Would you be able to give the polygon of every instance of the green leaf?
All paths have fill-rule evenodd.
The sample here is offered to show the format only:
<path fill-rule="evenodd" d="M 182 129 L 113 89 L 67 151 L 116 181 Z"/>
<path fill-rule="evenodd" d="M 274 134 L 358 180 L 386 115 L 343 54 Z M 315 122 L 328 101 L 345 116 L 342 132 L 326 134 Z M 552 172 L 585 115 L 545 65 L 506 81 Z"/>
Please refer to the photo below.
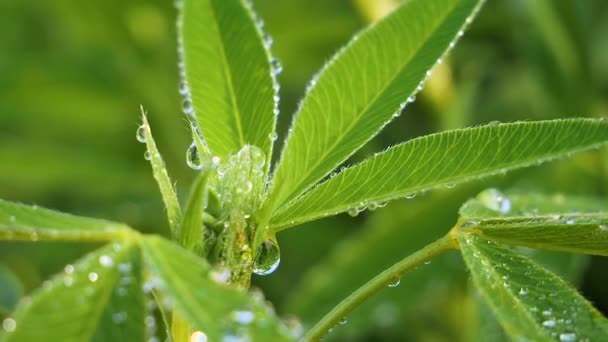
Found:
<path fill-rule="evenodd" d="M 164 239 L 157 237 L 147 237 L 142 241 L 145 262 L 152 275 L 150 282 L 157 288 L 160 293 L 169 299 L 180 316 L 187 321 L 193 328 L 203 332 L 210 341 L 220 341 L 222 337 L 235 336 L 243 337 L 247 336 L 254 341 L 278 341 L 289 340 L 286 330 L 264 305 L 236 289 L 229 286 L 225 283 L 226 276 L 218 271 L 212 271 L 210 266 L 203 260 Z"/>
<path fill-rule="evenodd" d="M 471 273 L 473 281 L 509 336 L 515 340 L 522 339 L 538 341 L 577 341 L 582 340 L 599 341 L 608 339 L 608 321 L 566 282 L 528 259 L 506 248 L 472 234 L 461 232 L 458 237 L 464 259 Z"/>
<path fill-rule="evenodd" d="M 608 256 L 608 213 L 599 211 L 608 207 L 606 201 L 589 198 L 569 198 L 559 195 L 550 197 L 539 195 L 515 195 L 507 196 L 493 189 L 481 193 L 478 197 L 467 202 L 461 210 L 461 225 L 463 230 L 479 235 L 484 238 L 505 244 L 525 246 L 534 248 Z"/>
<path fill-rule="evenodd" d="M 112 243 L 89 254 L 75 264 L 66 266 L 64 272 L 47 281 L 27 299 L 21 300 L 14 315 L 4 320 L 3 325 L 5 333 L 0 337 L 0 341 L 76 341 L 99 340 L 111 336 L 122 336 L 131 341 L 143 340 L 142 296 L 136 294 L 141 292 L 141 285 L 138 281 L 139 275 L 133 272 L 140 269 L 136 266 L 124 266 L 137 264 L 138 251 L 133 245 Z M 127 288 L 123 286 L 126 278 L 131 279 Z M 116 309 L 122 311 L 110 311 Z"/>
<path fill-rule="evenodd" d="M 358 208 L 363 210 L 367 206 L 399 198 L 412 196 L 419 192 L 473 180 L 540 163 L 603 145 L 608 139 L 608 123 L 594 119 L 569 119 L 561 120 L 499 124 L 449 131 L 417 138 L 396 146 L 338 174 L 315 188 L 292 204 L 281 208 L 271 220 L 271 228 L 278 230 L 304 222 Z"/>
<path fill-rule="evenodd" d="M 279 164 L 275 172 L 274 183 L 266 210 L 270 214 L 277 208 L 306 191 L 344 161 L 374 136 L 403 109 L 406 104 L 414 99 L 429 71 L 452 46 L 483 3 L 481 0 L 407 0 L 390 15 L 353 38 L 350 43 L 333 58 L 313 80 L 296 116 Z"/>
<path fill-rule="evenodd" d="M 273 68 L 270 64 L 270 54 L 262 38 L 263 33 L 257 25 L 255 16 L 249 2 L 238 0 L 183 0 L 179 24 L 181 47 L 184 66 L 182 73 L 187 86 L 186 101 L 191 101 L 193 112 L 199 127 L 211 151 L 223 159 L 238 151 L 247 144 L 259 147 L 270 159 L 276 118 L 277 104 L 274 98 L 277 94 Z"/>
<path fill-rule="evenodd" d="M 102 220 L 75 216 L 33 206 L 29 206 L 0 200 L 0 240 L 28 241 L 49 240 L 78 241 L 106 241 L 119 238 L 131 232 L 130 228 L 123 224 Z"/>
<path fill-rule="evenodd" d="M 205 228 L 203 224 L 203 215 L 204 205 L 206 201 L 207 189 L 208 171 L 203 171 L 196 179 L 192 187 L 190 195 L 184 215 L 184 219 L 180 229 L 179 237 L 181 245 L 185 247 L 188 250 L 192 250 L 197 246 L 204 246 L 203 241 L 203 232 Z"/>
<path fill-rule="evenodd" d="M 139 130 L 141 130 L 143 126 L 143 136 L 147 148 L 145 157 L 150 161 L 154 177 L 159 187 L 164 204 L 167 212 L 167 216 L 171 231 L 173 236 L 177 236 L 182 217 L 181 208 L 176 193 L 169 176 L 164 162 L 154 140 L 147 118 L 146 114 L 141 107 L 142 115 L 142 121 L 143 123 Z M 140 132 L 138 129 L 138 135 Z"/>

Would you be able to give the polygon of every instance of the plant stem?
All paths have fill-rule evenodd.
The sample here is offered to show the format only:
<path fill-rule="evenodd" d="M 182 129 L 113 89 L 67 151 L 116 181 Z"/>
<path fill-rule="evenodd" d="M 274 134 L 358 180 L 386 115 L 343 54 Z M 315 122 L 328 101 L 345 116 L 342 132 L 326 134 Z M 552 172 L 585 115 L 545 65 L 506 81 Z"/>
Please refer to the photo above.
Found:
<path fill-rule="evenodd" d="M 405 273 L 411 271 L 431 258 L 444 252 L 451 249 L 457 249 L 458 247 L 451 235 L 448 234 L 443 237 L 428 245 L 398 262 L 369 281 L 342 301 L 320 320 L 303 338 L 304 341 L 318 341 L 325 335 L 344 318 L 363 302 L 368 298 L 398 280 Z"/>

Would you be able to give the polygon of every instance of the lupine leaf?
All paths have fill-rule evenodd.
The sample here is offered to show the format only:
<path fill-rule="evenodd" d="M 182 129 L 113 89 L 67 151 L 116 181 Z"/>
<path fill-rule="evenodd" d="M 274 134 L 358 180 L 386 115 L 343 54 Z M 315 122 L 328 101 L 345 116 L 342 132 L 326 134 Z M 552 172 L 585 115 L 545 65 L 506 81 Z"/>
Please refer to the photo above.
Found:
<path fill-rule="evenodd" d="M 80 241 L 106 241 L 115 239 L 130 231 L 129 227 L 123 224 L 97 219 L 74 216 L 34 206 L 29 206 L 0 200 L 0 240 L 31 241 L 45 240 Z"/>
<path fill-rule="evenodd" d="M 589 198 L 569 198 L 562 195 L 551 196 L 533 195 L 513 195 L 507 196 L 499 193 L 492 189 L 481 193 L 478 197 L 467 202 L 460 211 L 463 229 L 491 240 L 505 244 L 518 245 L 541 249 L 564 251 L 608 256 L 608 212 L 600 211 L 607 208 L 608 203 L 604 200 Z"/>
<path fill-rule="evenodd" d="M 89 254 L 73 265 L 67 265 L 64 271 L 46 282 L 27 299 L 21 300 L 14 314 L 3 322 L 5 333 L 0 336 L 0 341 L 72 341 L 103 340 L 104 336 L 119 336 L 131 341 L 143 341 L 143 316 L 141 312 L 143 297 L 136 293 L 141 294 L 140 274 L 134 273 L 140 271 L 137 266 L 139 253 L 136 247 L 130 244 L 112 243 Z M 129 287 L 124 287 L 124 278 L 130 278 Z M 123 265 L 136 265 L 127 267 Z M 47 329 L 41 327 L 53 327 Z"/>
<path fill-rule="evenodd" d="M 278 230 L 304 222 L 366 206 L 372 203 L 379 203 L 439 187 L 448 186 L 497 174 L 566 156 L 570 154 L 598 147 L 608 142 L 608 122 L 592 119 L 569 119 L 563 120 L 498 124 L 449 131 L 417 138 L 396 146 L 342 172 L 318 186 L 295 202 L 279 210 L 271 220 L 271 227 Z"/>
<path fill-rule="evenodd" d="M 272 136 L 275 129 L 275 98 L 276 94 L 273 68 L 270 63 L 270 54 L 257 23 L 255 15 L 248 2 L 240 0 L 183 0 L 179 24 L 179 31 L 184 67 L 182 74 L 188 88 L 186 95 L 192 103 L 192 109 L 200 130 L 212 152 L 223 159 L 238 151 L 247 144 L 254 145 L 262 149 L 269 159 L 271 155 Z"/>
<path fill-rule="evenodd" d="M 329 62 L 313 80 L 296 116 L 274 177 L 274 184 L 264 212 L 270 212 L 303 193 L 328 174 L 367 142 L 398 114 L 419 90 L 429 71 L 455 42 L 482 4 L 482 0 L 407 0 L 392 13 L 357 36 Z"/>
<path fill-rule="evenodd" d="M 469 233 L 459 232 L 458 238 L 463 256 L 472 276 L 473 281 L 507 333 L 514 340 L 522 339 L 540 341 L 555 341 L 604 340 L 608 338 L 608 321 L 571 286 L 558 277 L 526 258 L 509 249 Z"/>

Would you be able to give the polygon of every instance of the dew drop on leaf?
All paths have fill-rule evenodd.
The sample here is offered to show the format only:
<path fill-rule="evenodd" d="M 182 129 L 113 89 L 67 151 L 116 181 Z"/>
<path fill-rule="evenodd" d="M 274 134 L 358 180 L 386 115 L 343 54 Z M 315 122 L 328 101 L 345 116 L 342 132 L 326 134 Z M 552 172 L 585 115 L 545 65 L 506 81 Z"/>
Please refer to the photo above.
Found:
<path fill-rule="evenodd" d="M 358 216 L 359 212 L 359 210 L 358 209 L 353 207 L 348 210 L 348 214 L 352 217 L 354 217 Z"/>
<path fill-rule="evenodd" d="M 64 270 L 67 275 L 68 274 L 72 274 L 74 271 L 74 266 L 70 264 L 69 264 L 64 267 Z"/>
<path fill-rule="evenodd" d="M 254 267 L 253 272 L 258 275 L 266 275 L 270 274 L 276 270 L 280 263 L 280 250 L 275 235 L 265 240 L 257 249 L 254 261 Z"/>
<path fill-rule="evenodd" d="M 299 338 L 303 335 L 304 331 L 304 330 L 303 326 L 301 322 L 297 317 L 293 316 L 289 316 L 283 319 L 283 323 L 287 328 L 288 332 L 291 337 L 295 339 Z"/>
<path fill-rule="evenodd" d="M 201 170 L 202 168 L 202 163 L 200 153 L 199 153 L 197 145 L 193 142 L 188 148 L 186 154 L 186 160 L 187 164 L 191 169 L 196 170 Z"/>
<path fill-rule="evenodd" d="M 339 324 L 343 325 L 347 323 L 347 319 L 346 318 L 342 318 L 339 323 Z"/>
<path fill-rule="evenodd" d="M 521 288 L 519 292 L 519 294 L 523 296 L 523 295 L 527 295 L 528 294 L 528 290 L 525 288 Z"/>
<path fill-rule="evenodd" d="M 392 282 L 387 286 L 393 288 L 397 287 L 400 283 L 401 279 L 399 276 L 395 276 L 394 278 L 393 276 Z"/>
<path fill-rule="evenodd" d="M 253 312 L 248 310 L 237 310 L 232 313 L 232 319 L 236 322 L 242 325 L 247 325 L 253 322 L 255 318 L 255 316 Z"/>
<path fill-rule="evenodd" d="M 99 257 L 99 263 L 104 267 L 110 267 L 114 265 L 114 261 L 113 260 L 110 256 L 106 255 L 103 255 Z"/>
<path fill-rule="evenodd" d="M 190 342 L 207 342 L 208 340 L 208 338 L 206 334 L 201 331 L 194 331 L 190 337 Z"/>
<path fill-rule="evenodd" d="M 144 155 L 144 159 L 149 161 L 150 159 L 151 161 L 151 156 L 149 152 L 150 151 L 145 151 Z"/>
<path fill-rule="evenodd" d="M 546 327 L 553 328 L 551 327 L 555 327 L 556 323 L 555 320 L 550 319 L 552 320 L 547 320 L 542 322 L 542 325 Z"/>
<path fill-rule="evenodd" d="M 98 279 L 98 274 L 94 272 L 90 272 L 88 275 L 88 277 L 89 281 L 94 282 L 96 282 Z"/>
<path fill-rule="evenodd" d="M 146 126 L 142 125 L 140 126 L 139 126 L 136 132 L 136 140 L 142 143 L 146 143 L 145 128 L 145 127 Z"/>
<path fill-rule="evenodd" d="M 2 323 L 3 329 L 7 332 L 13 332 L 16 328 L 16 321 L 13 319 L 9 317 L 9 318 L 4 319 L 3 324 Z"/>
<path fill-rule="evenodd" d="M 561 342 L 571 342 L 576 341 L 576 334 L 574 333 L 563 333 L 559 335 L 559 337 Z"/>

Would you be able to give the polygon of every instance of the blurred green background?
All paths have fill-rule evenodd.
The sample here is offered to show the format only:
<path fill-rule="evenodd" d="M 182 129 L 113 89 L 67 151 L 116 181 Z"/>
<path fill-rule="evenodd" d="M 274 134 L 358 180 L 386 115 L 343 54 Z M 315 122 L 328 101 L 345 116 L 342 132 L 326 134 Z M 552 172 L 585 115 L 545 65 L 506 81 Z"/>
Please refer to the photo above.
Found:
<path fill-rule="evenodd" d="M 135 140 L 139 104 L 147 108 L 152 127 L 182 200 L 195 173 L 185 166 L 185 151 L 190 142 L 185 117 L 181 114 L 176 61 L 175 10 L 172 1 L 112 0 L 94 2 L 70 0 L 42 1 L 5 0 L 0 2 L 0 198 L 44 206 L 63 211 L 125 222 L 143 231 L 164 234 L 167 228 L 161 202 L 147 162 L 143 159 L 144 147 Z M 435 72 L 417 102 L 352 159 L 356 160 L 388 146 L 422 134 L 494 121 L 534 120 L 574 116 L 607 116 L 608 112 L 608 4 L 605 0 L 491 0 L 446 62 Z M 485 187 L 606 196 L 608 168 L 606 149 L 548 165 L 394 203 L 381 210 L 351 218 L 345 215 L 288 230 L 279 235 L 283 263 L 272 276 L 254 278 L 281 315 L 296 314 L 307 327 L 345 296 L 386 267 L 448 231 L 455 222 L 459 205 Z M 332 333 L 328 339 L 360 341 L 436 341 L 501 339 L 501 332 L 469 287 L 467 274 L 457 253 L 450 253 L 402 279 L 400 287 L 388 289 L 367 302 Z M 387 0 L 253 0 L 274 41 L 273 51 L 282 62 L 280 133 L 284 133 L 308 80 L 353 33 L 385 14 L 397 1 Z M 95 245 L 0 243 L 0 317 L 11 311 L 16 301 L 66 264 Z M 608 313 L 608 259 L 526 251 L 575 284 L 600 309 Z"/>

